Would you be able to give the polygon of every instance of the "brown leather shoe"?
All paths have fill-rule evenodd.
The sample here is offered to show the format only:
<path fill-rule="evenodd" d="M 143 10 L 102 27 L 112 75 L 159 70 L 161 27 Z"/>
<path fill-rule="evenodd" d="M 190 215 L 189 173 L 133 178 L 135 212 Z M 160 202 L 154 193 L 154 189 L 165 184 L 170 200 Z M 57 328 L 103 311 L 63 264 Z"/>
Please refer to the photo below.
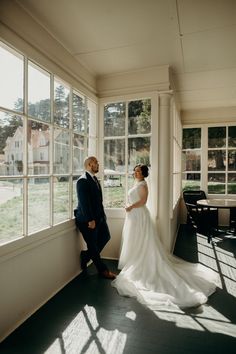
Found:
<path fill-rule="evenodd" d="M 114 279 L 116 278 L 116 274 L 111 272 L 112 271 L 107 270 L 103 271 L 101 274 L 100 272 L 101 277 L 108 279 Z"/>

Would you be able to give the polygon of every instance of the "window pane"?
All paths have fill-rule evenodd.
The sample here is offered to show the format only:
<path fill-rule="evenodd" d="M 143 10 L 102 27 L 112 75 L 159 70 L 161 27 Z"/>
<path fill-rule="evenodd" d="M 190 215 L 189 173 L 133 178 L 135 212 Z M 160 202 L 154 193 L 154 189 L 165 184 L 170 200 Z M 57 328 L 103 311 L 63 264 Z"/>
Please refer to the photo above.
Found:
<path fill-rule="evenodd" d="M 54 132 L 54 173 L 58 174 L 63 173 L 69 173 L 69 131 L 65 131 L 61 129 L 55 129 Z"/>
<path fill-rule="evenodd" d="M 131 134 L 137 134 L 150 133 L 151 129 L 151 102 L 150 98 L 145 100 L 141 100 L 133 101 L 129 102 L 128 107 L 128 133 Z"/>
<path fill-rule="evenodd" d="M 7 242 L 22 236 L 23 234 L 23 183 L 22 179 L 5 179 L 0 181 L 0 221 L 1 219 L 0 228 L 0 244 Z"/>
<path fill-rule="evenodd" d="M 134 166 L 140 163 L 145 164 L 149 166 L 150 164 L 150 138 L 148 137 L 140 137 L 138 138 L 129 138 L 128 141 L 128 158 L 129 172 L 133 171 Z"/>
<path fill-rule="evenodd" d="M 0 93 L 0 106 L 20 112 L 23 112 L 23 70 L 24 66 L 23 60 L 23 56 L 6 46 L 2 43 L 0 43 Z"/>
<path fill-rule="evenodd" d="M 228 141 L 228 146 L 231 147 L 236 147 L 236 126 L 231 126 L 229 127 L 228 136 L 229 136 Z"/>
<path fill-rule="evenodd" d="M 73 179 L 73 196 L 72 194 L 73 202 L 73 210 L 77 207 L 78 203 L 77 191 L 76 187 L 78 178 L 80 177 L 78 176 L 74 176 Z"/>
<path fill-rule="evenodd" d="M 104 206 L 107 208 L 124 208 L 125 204 L 125 177 L 121 175 L 105 175 L 104 178 L 104 191 L 103 195 L 104 199 Z"/>
<path fill-rule="evenodd" d="M 86 148 L 87 146 L 88 151 L 87 155 L 89 156 L 96 155 L 97 151 L 97 139 L 89 137 L 89 139 L 87 139 L 87 143 L 86 146 L 87 144 Z"/>
<path fill-rule="evenodd" d="M 85 130 L 85 108 L 86 110 L 85 101 L 85 97 L 80 95 L 76 93 L 73 93 L 73 130 L 74 130 L 81 133 L 83 132 L 84 134 Z"/>
<path fill-rule="evenodd" d="M 74 134 L 73 141 L 73 173 L 76 174 L 81 174 L 84 168 L 85 150 L 85 140 L 84 136 L 78 135 L 79 134 Z"/>
<path fill-rule="evenodd" d="M 208 176 L 208 193 L 213 194 L 225 194 L 225 174 L 215 173 L 209 173 Z"/>
<path fill-rule="evenodd" d="M 36 175 L 49 174 L 50 162 L 49 160 L 50 136 L 49 126 L 45 124 L 39 123 L 28 119 L 28 175 Z"/>
<path fill-rule="evenodd" d="M 226 127 L 210 127 L 212 128 L 208 128 L 208 147 L 210 148 L 225 147 L 226 145 Z"/>
<path fill-rule="evenodd" d="M 124 102 L 120 102 L 122 103 L 115 103 L 109 104 L 104 107 L 104 136 L 124 136 L 125 132 L 125 114 L 126 106 Z"/>
<path fill-rule="evenodd" d="M 30 178 L 28 182 L 28 232 L 29 234 L 46 228 L 50 226 L 50 199 L 49 182 L 49 178 L 42 178 L 36 177 L 38 178 Z"/>
<path fill-rule="evenodd" d="M 20 116 L 8 114 L 9 113 L 0 112 L 0 175 L 4 176 L 7 175 L 23 175 L 23 148 L 24 144 L 23 121 Z"/>
<path fill-rule="evenodd" d="M 54 186 L 54 225 L 69 219 L 69 177 L 63 177 L 62 175 L 62 177 L 55 179 L 53 184 Z"/>
<path fill-rule="evenodd" d="M 208 170 L 210 171 L 215 170 L 219 171 L 223 171 L 225 170 L 226 162 L 226 152 L 223 150 L 209 150 L 208 153 Z"/>
<path fill-rule="evenodd" d="M 88 112 L 88 134 L 93 137 L 96 137 L 97 135 L 97 130 L 96 125 L 97 121 L 96 116 L 97 118 L 97 107 L 96 103 L 95 103 L 89 99 L 87 100 L 88 108 L 87 106 Z"/>
<path fill-rule="evenodd" d="M 236 173 L 229 173 L 228 176 L 228 194 L 236 194 Z"/>
<path fill-rule="evenodd" d="M 46 122 L 50 122 L 51 118 L 50 94 L 50 74 L 34 64 L 29 61 L 28 70 L 28 114 L 31 116 L 39 119 Z"/>
<path fill-rule="evenodd" d="M 134 178 L 134 174 L 132 173 L 133 174 L 129 174 L 128 177 L 128 190 L 130 190 L 134 185 L 135 179 Z"/>
<path fill-rule="evenodd" d="M 189 149 L 200 148 L 201 146 L 201 128 L 186 128 L 184 129 L 183 130 L 183 149 Z"/>
<path fill-rule="evenodd" d="M 182 161 L 183 171 L 200 171 L 201 169 L 201 151 L 197 151 L 193 150 L 191 151 L 183 151 L 182 156 Z"/>
<path fill-rule="evenodd" d="M 232 171 L 236 171 L 236 150 L 230 150 L 228 154 L 228 170 Z"/>
<path fill-rule="evenodd" d="M 54 83 L 54 123 L 62 127 L 67 128 L 69 127 L 69 89 L 61 83 L 55 80 Z"/>
<path fill-rule="evenodd" d="M 125 169 L 125 140 L 123 139 L 111 139 L 109 140 L 105 140 L 104 145 L 104 169 L 115 171 L 123 172 Z"/>
<path fill-rule="evenodd" d="M 123 179 L 124 177 L 124 176 L 114 172 L 113 170 L 105 169 L 104 172 L 104 187 L 121 187 L 124 183 Z M 123 180 L 123 183 L 122 182 Z"/>
<path fill-rule="evenodd" d="M 182 176 L 182 189 L 185 190 L 198 190 L 200 189 L 200 185 L 201 175 L 200 173 L 183 173 Z"/>

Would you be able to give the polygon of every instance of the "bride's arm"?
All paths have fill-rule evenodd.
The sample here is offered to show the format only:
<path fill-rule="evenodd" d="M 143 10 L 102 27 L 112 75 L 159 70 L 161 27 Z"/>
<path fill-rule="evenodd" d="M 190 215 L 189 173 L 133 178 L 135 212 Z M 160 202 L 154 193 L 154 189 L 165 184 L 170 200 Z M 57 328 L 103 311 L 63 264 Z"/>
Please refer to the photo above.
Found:
<path fill-rule="evenodd" d="M 146 185 L 144 185 L 139 187 L 139 193 L 140 199 L 138 201 L 131 205 L 125 208 L 126 211 L 128 212 L 132 210 L 134 208 L 138 208 L 146 204 L 148 195 L 148 189 Z"/>

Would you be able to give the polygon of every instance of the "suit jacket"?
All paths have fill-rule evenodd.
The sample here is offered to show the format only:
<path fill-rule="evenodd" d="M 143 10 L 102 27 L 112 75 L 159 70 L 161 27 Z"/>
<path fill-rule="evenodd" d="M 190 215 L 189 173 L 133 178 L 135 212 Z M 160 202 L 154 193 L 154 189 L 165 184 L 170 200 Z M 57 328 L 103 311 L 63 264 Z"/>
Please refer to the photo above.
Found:
<path fill-rule="evenodd" d="M 76 186 L 77 190 L 78 204 L 77 208 L 75 211 L 76 223 L 84 222 L 88 222 L 92 220 L 98 221 L 102 218 L 105 218 L 105 214 L 103 204 L 102 191 L 100 185 L 98 186 L 89 173 L 85 172 L 78 180 Z"/>

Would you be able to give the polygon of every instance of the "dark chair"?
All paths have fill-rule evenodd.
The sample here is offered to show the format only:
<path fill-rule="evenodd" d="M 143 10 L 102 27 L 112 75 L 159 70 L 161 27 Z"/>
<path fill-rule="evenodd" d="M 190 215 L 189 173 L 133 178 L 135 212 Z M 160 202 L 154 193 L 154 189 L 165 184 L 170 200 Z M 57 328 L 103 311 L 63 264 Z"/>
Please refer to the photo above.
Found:
<path fill-rule="evenodd" d="M 230 208 L 230 229 L 232 229 L 234 234 L 236 234 L 236 208 Z"/>
<path fill-rule="evenodd" d="M 189 203 L 185 202 L 186 207 L 187 209 L 188 221 L 188 225 L 197 233 L 199 233 L 206 236 L 208 241 L 208 243 L 210 243 L 212 239 L 213 231 L 214 226 L 208 217 L 208 210 L 203 210 L 205 209 L 201 207 L 194 204 Z"/>
<path fill-rule="evenodd" d="M 196 205 L 198 200 L 205 199 L 207 199 L 205 192 L 202 190 L 185 190 L 187 191 L 183 191 L 183 197 L 185 202 Z"/>
<path fill-rule="evenodd" d="M 215 229 L 218 229 L 218 212 L 217 208 L 208 208 L 202 207 L 197 205 L 197 201 L 203 199 L 207 199 L 205 192 L 201 190 L 189 190 L 183 192 L 183 197 L 187 210 L 187 224 L 194 228 L 198 232 L 202 234 L 207 236 L 209 242 L 210 242 Z"/>

